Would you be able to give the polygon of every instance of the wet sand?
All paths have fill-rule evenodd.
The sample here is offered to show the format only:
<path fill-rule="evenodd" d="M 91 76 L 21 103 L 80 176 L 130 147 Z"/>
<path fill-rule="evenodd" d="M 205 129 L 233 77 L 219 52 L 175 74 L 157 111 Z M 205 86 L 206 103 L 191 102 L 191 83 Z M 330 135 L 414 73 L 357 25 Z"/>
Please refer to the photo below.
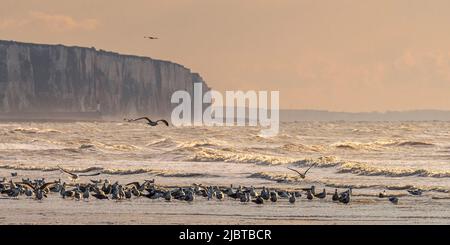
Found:
<path fill-rule="evenodd" d="M 356 188 L 350 204 L 333 203 L 330 195 L 324 200 L 315 199 L 309 202 L 304 195 L 294 204 L 290 204 L 287 199 L 279 199 L 277 203 L 266 202 L 263 206 L 252 203 L 241 203 L 237 200 L 227 198 L 221 201 L 215 200 L 208 201 L 204 198 L 198 197 L 191 203 L 175 200 L 168 202 L 161 199 L 153 200 L 143 197 L 120 201 L 108 200 L 97 200 L 91 197 L 88 201 L 77 201 L 69 199 L 62 199 L 58 194 L 50 193 L 49 198 L 39 201 L 22 196 L 18 199 L 12 199 L 2 195 L 0 201 L 0 224 L 146 224 L 292 224 L 450 224 L 450 200 L 447 193 L 441 194 L 440 199 L 432 198 L 431 194 L 425 192 L 423 196 L 408 196 L 402 191 L 397 193 L 400 197 L 399 205 L 393 205 L 386 198 L 381 199 L 377 197 L 375 191 L 371 195 L 360 193 Z M 61 175 L 57 172 L 24 171 L 20 173 L 30 178 L 45 175 L 49 181 Z M 157 178 L 157 182 L 166 185 L 177 185 L 181 183 L 177 178 Z M 112 176 L 102 175 L 102 178 L 118 179 L 124 183 L 128 181 L 128 176 Z M 183 178 L 183 183 L 194 183 L 195 179 Z M 0 176 L 6 176 L 9 172 L 5 170 L 0 170 Z M 267 186 L 284 187 L 268 181 Z M 142 179 L 155 176 L 137 176 Z M 334 190 L 328 189 L 329 193 Z"/>
<path fill-rule="evenodd" d="M 52 196 L 42 201 L 37 201 L 24 198 L 17 200 L 1 198 L 0 207 L 3 211 L 0 215 L 0 224 L 156 224 L 450 224 L 449 200 L 434 200 L 432 206 L 416 198 L 404 198 L 396 207 L 385 200 L 378 199 L 358 198 L 348 205 L 333 203 L 329 200 L 318 200 L 308 201 L 304 199 L 294 204 L 289 204 L 286 199 L 275 204 L 269 203 L 259 206 L 253 203 L 242 204 L 237 201 L 230 200 L 218 201 L 197 200 L 193 203 L 189 203 L 178 201 L 167 202 L 162 200 L 152 200 L 144 198 L 120 201 L 103 201 L 95 200 L 83 201 L 65 200 L 56 196 Z"/>

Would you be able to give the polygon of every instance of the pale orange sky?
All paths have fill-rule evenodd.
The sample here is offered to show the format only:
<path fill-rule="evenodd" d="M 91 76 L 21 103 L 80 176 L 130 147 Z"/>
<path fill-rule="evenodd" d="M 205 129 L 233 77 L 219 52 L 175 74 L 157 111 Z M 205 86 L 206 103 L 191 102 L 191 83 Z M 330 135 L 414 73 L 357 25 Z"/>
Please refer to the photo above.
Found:
<path fill-rule="evenodd" d="M 173 61 L 200 73 L 210 86 L 218 90 L 280 90 L 280 107 L 294 109 L 323 109 L 339 111 L 374 111 L 418 109 L 450 109 L 450 1 L 444 0 L 423 1 L 419 0 L 280 0 L 276 1 L 262 0 L 183 0 L 163 1 L 143 0 L 125 1 L 89 0 L 66 1 L 56 0 L 0 0 L 0 39 L 17 41 L 85 46 Z M 145 40 L 143 35 L 157 35 L 161 40 Z"/>

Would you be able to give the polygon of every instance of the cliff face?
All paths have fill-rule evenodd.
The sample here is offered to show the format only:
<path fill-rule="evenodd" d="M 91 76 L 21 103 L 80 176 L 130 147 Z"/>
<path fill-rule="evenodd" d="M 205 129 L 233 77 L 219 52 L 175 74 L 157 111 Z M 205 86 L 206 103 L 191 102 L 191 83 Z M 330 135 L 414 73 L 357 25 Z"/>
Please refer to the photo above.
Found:
<path fill-rule="evenodd" d="M 97 50 L 93 48 L 69 47 L 58 45 L 45 45 L 0 41 L 0 113 L 59 112 L 71 112 L 75 113 L 100 111 L 102 115 L 169 115 L 174 105 L 169 102 L 173 91 L 184 90 L 193 93 L 193 83 L 198 82 L 203 83 L 203 89 L 208 90 L 207 86 L 199 75 L 180 65 L 170 62 L 141 57 L 125 55 Z"/>

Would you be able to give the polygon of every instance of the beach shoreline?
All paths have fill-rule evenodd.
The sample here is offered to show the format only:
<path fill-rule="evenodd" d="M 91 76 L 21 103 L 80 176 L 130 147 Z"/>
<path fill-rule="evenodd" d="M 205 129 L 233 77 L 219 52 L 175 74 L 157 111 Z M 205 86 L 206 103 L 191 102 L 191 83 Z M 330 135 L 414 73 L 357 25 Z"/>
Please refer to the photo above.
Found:
<path fill-rule="evenodd" d="M 154 200 L 144 197 L 135 197 L 123 200 L 98 200 L 91 196 L 88 200 L 76 200 L 72 198 L 63 199 L 58 193 L 49 193 L 48 197 L 40 201 L 22 195 L 18 198 L 10 198 L 5 195 L 0 196 L 0 209 L 9 211 L 0 213 L 0 225 L 15 225 L 20 224 L 41 225 L 72 224 L 76 225 L 95 224 L 119 225 L 126 224 L 132 224 L 167 225 L 171 224 L 190 225 L 199 225 L 203 224 L 220 225 L 328 225 L 341 224 L 345 225 L 356 224 L 370 225 L 393 224 L 450 224 L 450 211 L 447 207 L 450 203 L 450 198 L 434 199 L 434 193 L 425 193 L 421 196 L 401 195 L 399 205 L 394 205 L 385 198 L 378 198 L 375 191 L 371 195 L 363 194 L 356 188 L 349 204 L 344 204 L 332 201 L 330 194 L 324 199 L 307 200 L 305 194 L 293 204 L 289 203 L 287 198 L 279 198 L 275 204 L 269 201 L 262 205 L 251 203 L 242 203 L 229 197 L 219 200 L 213 197 L 212 201 L 198 195 L 193 202 L 174 200 L 168 202 L 162 198 Z M 156 182 L 164 186 L 180 186 L 180 182 L 172 178 L 144 175 L 139 175 L 138 178 L 156 178 Z M 20 171 L 21 175 L 31 177 L 44 176 L 51 182 L 58 172 Z M 114 181 L 119 178 L 121 184 L 133 180 L 126 176 L 120 176 L 102 175 L 102 178 L 107 178 Z M 267 186 L 274 189 L 287 187 L 281 184 L 267 182 Z M 0 176 L 6 175 L 10 170 L 0 169 Z M 183 186 L 195 179 L 189 179 L 182 182 Z M 300 184 L 296 189 L 302 189 Z M 327 192 L 333 192 L 329 187 Z"/>
<path fill-rule="evenodd" d="M 130 224 L 161 224 L 165 225 L 172 224 L 194 225 L 207 224 L 217 225 L 221 224 L 256 225 L 274 225 L 325 224 L 329 225 L 340 224 L 348 225 L 353 224 L 448 224 L 450 220 L 450 213 L 445 209 L 450 204 L 450 200 L 436 200 L 432 206 L 420 204 L 414 201 L 402 199 L 401 204 L 394 206 L 385 200 L 361 199 L 348 205 L 319 200 L 313 201 L 303 200 L 291 205 L 287 201 L 281 201 L 275 204 L 269 203 L 260 206 L 252 203 L 243 204 L 233 200 L 217 201 L 198 200 L 193 203 L 178 201 L 150 200 L 146 198 L 118 201 L 107 200 L 103 201 L 95 200 L 84 201 L 66 200 L 59 197 L 50 197 L 42 201 L 21 198 L 17 200 L 1 197 L 0 202 L 0 209 L 9 211 L 0 214 L 0 224 L 4 225 L 17 224 L 53 224 L 73 224 L 77 225 L 94 224 L 111 224 L 115 225 Z M 435 209 L 437 207 L 441 208 L 441 212 Z"/>

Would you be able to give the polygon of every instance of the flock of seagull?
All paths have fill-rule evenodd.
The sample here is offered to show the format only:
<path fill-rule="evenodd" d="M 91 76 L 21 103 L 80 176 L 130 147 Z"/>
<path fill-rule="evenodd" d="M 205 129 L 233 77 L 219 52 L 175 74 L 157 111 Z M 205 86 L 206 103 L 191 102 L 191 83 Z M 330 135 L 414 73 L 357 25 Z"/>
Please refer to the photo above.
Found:
<path fill-rule="evenodd" d="M 254 187 L 241 187 L 235 188 L 231 185 L 230 187 L 208 186 L 204 186 L 200 184 L 194 184 L 188 187 L 177 187 L 169 188 L 155 185 L 155 180 L 146 180 L 142 183 L 137 182 L 133 182 L 123 185 L 118 182 L 113 183 L 108 180 L 92 180 L 88 183 L 66 183 L 59 180 L 51 182 L 46 182 L 44 178 L 35 180 L 23 179 L 20 181 L 7 180 L 4 178 L 0 182 L 0 193 L 11 198 L 18 198 L 23 195 L 29 198 L 33 198 L 37 200 L 42 200 L 47 197 L 51 193 L 59 194 L 63 199 L 86 200 L 92 197 L 102 200 L 105 199 L 117 200 L 130 199 L 133 197 L 146 197 L 150 199 L 163 199 L 167 201 L 177 200 L 191 202 L 198 198 L 204 198 L 208 200 L 216 199 L 222 200 L 226 197 L 244 202 L 252 202 L 258 204 L 264 204 L 266 201 L 275 202 L 282 198 L 288 199 L 289 203 L 295 203 L 297 199 L 306 193 L 306 197 L 309 201 L 315 198 L 325 199 L 327 195 L 326 189 L 319 193 L 315 193 L 315 187 L 301 189 L 301 191 L 271 190 L 268 188 L 264 187 L 259 191 Z M 333 201 L 344 203 L 346 204 L 350 202 L 351 188 L 339 194 L 336 189 L 332 197 Z M 72 176 L 73 173 L 64 170 Z"/>
<path fill-rule="evenodd" d="M 154 180 L 146 180 L 142 183 L 137 182 L 133 182 L 123 185 L 118 182 L 113 183 L 107 179 L 91 180 L 87 183 L 77 183 L 81 176 L 96 176 L 102 173 L 86 174 L 76 174 L 59 167 L 62 173 L 67 174 L 71 181 L 70 183 L 62 182 L 61 179 L 51 182 L 46 182 L 44 178 L 33 180 L 22 178 L 22 181 L 14 181 L 12 178 L 8 181 L 5 177 L 0 182 L 0 193 L 11 198 L 18 198 L 23 195 L 29 198 L 33 198 L 37 200 L 42 200 L 47 197 L 51 193 L 59 194 L 63 199 L 87 200 L 91 197 L 102 200 L 106 199 L 117 200 L 130 199 L 134 197 L 145 197 L 151 199 L 163 199 L 167 201 L 177 200 L 189 202 L 193 202 L 197 198 L 203 198 L 208 200 L 215 199 L 222 200 L 227 197 L 244 203 L 248 202 L 252 202 L 260 205 L 269 202 L 275 203 L 280 199 L 287 199 L 292 205 L 295 201 L 305 195 L 307 200 L 320 199 L 324 199 L 329 195 L 324 187 L 322 192 L 316 193 L 315 186 L 294 191 L 282 190 L 271 190 L 265 187 L 258 189 L 252 186 L 248 187 L 239 186 L 235 189 L 232 184 L 230 187 L 206 186 L 197 183 L 187 187 L 165 187 L 156 185 Z M 331 198 L 333 202 L 337 202 L 347 204 L 351 201 L 352 191 L 351 187 L 345 191 L 339 193 L 336 188 Z M 395 196 L 390 196 L 384 191 L 379 194 L 378 198 L 387 198 L 392 204 L 398 204 L 399 199 Z M 417 189 L 407 191 L 412 195 L 421 195 L 422 191 Z M 11 177 L 17 177 L 18 173 L 11 173 Z"/>
<path fill-rule="evenodd" d="M 160 119 L 155 121 L 153 121 L 147 117 L 140 117 L 142 118 L 132 119 L 128 119 L 124 118 L 124 121 L 129 122 L 133 122 L 142 120 L 146 120 L 147 122 L 146 124 L 153 127 L 159 125 L 159 123 L 162 123 L 168 127 L 169 125 L 168 121 L 164 119 Z"/>

